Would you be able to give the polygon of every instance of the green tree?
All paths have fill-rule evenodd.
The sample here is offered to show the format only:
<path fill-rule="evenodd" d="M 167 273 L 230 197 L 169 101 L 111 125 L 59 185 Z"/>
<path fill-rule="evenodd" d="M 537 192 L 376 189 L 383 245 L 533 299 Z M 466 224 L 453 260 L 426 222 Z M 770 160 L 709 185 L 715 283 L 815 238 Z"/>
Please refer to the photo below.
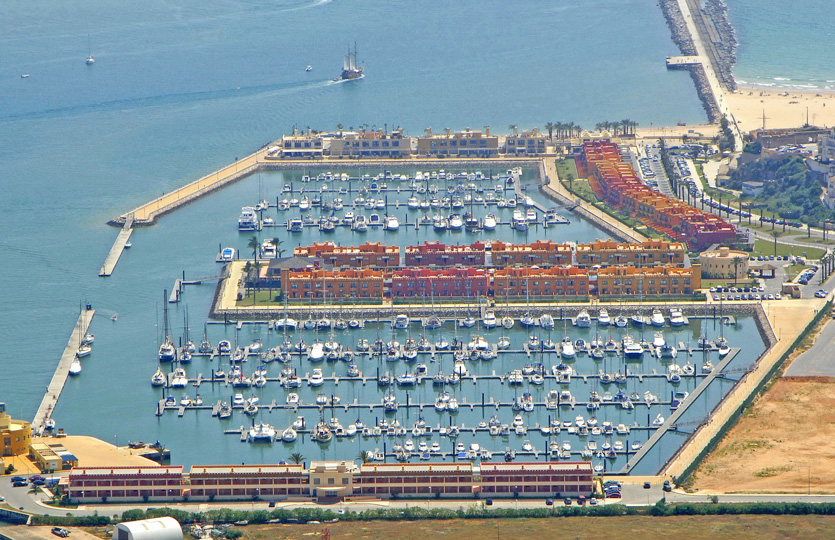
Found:
<path fill-rule="evenodd" d="M 370 451 L 364 450 L 359 452 L 357 459 L 363 463 L 368 463 L 373 460 L 372 459 L 373 455 Z"/>
<path fill-rule="evenodd" d="M 549 140 L 553 139 L 553 132 L 556 126 L 553 122 L 549 122 L 545 124 L 545 128 L 548 132 L 549 136 Z"/>
<path fill-rule="evenodd" d="M 295 464 L 299 464 L 306 460 L 305 456 L 299 452 L 294 452 L 289 456 L 289 460 Z"/>
<path fill-rule="evenodd" d="M 260 243 L 256 235 L 250 237 L 248 242 L 247 247 L 252 250 L 254 259 L 257 260 L 258 256 L 258 252 L 260 248 Z"/>
<path fill-rule="evenodd" d="M 283 241 L 276 237 L 272 239 L 272 243 L 273 243 L 276 249 L 276 251 L 275 258 L 279 258 L 279 252 L 278 248 L 283 244 Z"/>
<path fill-rule="evenodd" d="M 774 239 L 774 255 L 776 258 L 777 252 L 777 241 L 778 237 L 782 234 L 781 232 L 776 230 L 772 230 L 771 233 Z"/>

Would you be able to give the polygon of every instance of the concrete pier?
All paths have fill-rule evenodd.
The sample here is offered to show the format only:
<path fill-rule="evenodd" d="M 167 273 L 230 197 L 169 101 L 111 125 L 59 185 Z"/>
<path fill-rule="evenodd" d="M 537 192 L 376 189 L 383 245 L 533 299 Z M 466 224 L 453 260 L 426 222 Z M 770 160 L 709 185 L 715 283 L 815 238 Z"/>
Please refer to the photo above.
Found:
<path fill-rule="evenodd" d="M 133 224 L 133 216 L 131 213 L 126 220 L 100 270 L 99 276 L 106 277 L 111 275 L 125 247 L 131 236 Z"/>
<path fill-rule="evenodd" d="M 55 372 L 32 422 L 33 434 L 42 434 L 44 430 L 46 421 L 52 413 L 68 376 L 70 366 L 75 357 L 77 351 L 95 313 L 94 309 L 86 309 L 81 312 L 72 332 L 67 345 L 61 357 Z"/>

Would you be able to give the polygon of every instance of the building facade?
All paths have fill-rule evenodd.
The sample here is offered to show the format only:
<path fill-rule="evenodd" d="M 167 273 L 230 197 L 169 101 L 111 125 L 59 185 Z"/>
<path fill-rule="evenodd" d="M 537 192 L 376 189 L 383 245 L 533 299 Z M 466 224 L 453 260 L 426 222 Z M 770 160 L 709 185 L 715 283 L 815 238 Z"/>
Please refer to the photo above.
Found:
<path fill-rule="evenodd" d="M 445 156 L 468 157 L 496 157 L 499 153 L 499 141 L 497 136 L 490 136 L 489 131 L 485 134 L 480 131 L 468 130 L 451 133 L 448 129 L 445 135 L 432 135 L 428 129 L 426 136 L 417 137 L 417 152 L 419 156 Z"/>
<path fill-rule="evenodd" d="M 400 246 L 389 246 L 376 242 L 366 242 L 358 247 L 348 246 L 338 246 L 332 242 L 317 242 L 310 246 L 302 246 L 294 248 L 294 257 L 317 257 L 334 268 L 345 267 L 353 267 L 357 268 L 372 267 L 386 268 L 399 266 L 401 254 Z"/>
<path fill-rule="evenodd" d="M 479 241 L 468 246 L 464 245 L 446 245 L 438 241 L 425 241 L 422 245 L 405 247 L 405 266 L 410 267 L 423 267 L 433 265 L 437 266 L 474 265 L 484 266 L 485 262 L 485 244 Z"/>
<path fill-rule="evenodd" d="M 29 451 L 29 447 L 32 440 L 32 433 L 31 424 L 25 421 L 12 419 L 8 413 L 6 413 L 5 403 L 0 402 L 0 455 L 5 456 L 11 456 L 26 455 Z"/>
<path fill-rule="evenodd" d="M 505 140 L 505 153 L 509 155 L 541 155 L 546 153 L 546 144 L 548 137 L 540 132 L 536 129 L 524 132 L 507 136 Z"/>
<path fill-rule="evenodd" d="M 594 489 L 592 465 L 588 462 L 483 462 L 479 465 L 469 461 L 457 463 L 364 463 L 358 466 L 353 461 L 313 461 L 309 469 L 300 464 L 222 466 L 192 466 L 190 474 L 184 475 L 181 467 L 108 468 L 104 467 L 76 468 L 70 473 L 68 493 L 71 500 L 78 503 L 113 502 L 195 500 L 297 500 L 302 499 L 337 500 L 353 495 L 386 499 L 396 497 L 427 498 L 474 498 L 482 494 L 492 497 L 542 497 L 591 495 Z"/>
<path fill-rule="evenodd" d="M 528 244 L 513 244 L 501 241 L 492 242 L 490 248 L 490 260 L 493 267 L 502 267 L 516 265 L 545 267 L 550 266 L 568 265 L 572 263 L 573 252 L 570 244 L 558 244 L 550 240 L 538 240 Z"/>
<path fill-rule="evenodd" d="M 668 265 L 660 265 L 640 268 L 632 266 L 613 266 L 600 268 L 596 272 L 596 292 L 601 298 L 605 296 L 672 296 L 691 295 L 701 287 L 701 270 L 698 264 L 686 268 Z"/>
<path fill-rule="evenodd" d="M 612 265 L 626 265 L 643 266 L 659 264 L 676 265 L 683 265 L 685 261 L 685 245 L 679 242 L 671 242 L 660 240 L 649 240 L 639 243 L 622 243 L 609 240 L 597 240 L 588 244 L 577 244 L 576 249 L 576 261 L 579 266 Z"/>
<path fill-rule="evenodd" d="M 576 267 L 553 267 L 547 268 L 525 267 L 510 267 L 494 270 L 493 275 L 492 291 L 494 298 L 499 299 L 503 297 L 557 297 L 561 296 L 580 297 L 589 295 L 589 276 L 587 270 Z"/>
<path fill-rule="evenodd" d="M 282 158 L 298 159 L 305 158 L 322 158 L 324 151 L 324 140 L 322 136 L 318 134 L 293 134 L 293 135 L 284 135 L 278 145 L 280 149 L 276 156 Z"/>
<path fill-rule="evenodd" d="M 467 267 L 463 268 L 430 269 L 426 268 L 409 268 L 393 271 L 391 275 L 391 291 L 392 297 L 400 298 L 419 297 L 475 297 L 487 295 L 490 288 L 490 280 L 488 272 L 480 268 Z"/>
<path fill-rule="evenodd" d="M 71 500 L 78 503 L 93 502 L 135 502 L 148 500 L 161 501 L 170 501 L 181 500 L 184 494 L 184 474 L 182 466 L 151 466 L 147 467 L 95 467 L 73 468 L 68 477 L 68 495 Z"/>
<path fill-rule="evenodd" d="M 302 464 L 279 464 L 277 465 L 252 465 L 230 466 L 223 465 L 193 466 L 189 475 L 189 498 L 200 500 L 221 500 L 286 497 L 305 497 L 310 495 L 307 474 Z"/>
<path fill-rule="evenodd" d="M 404 136 L 402 130 L 396 130 L 389 134 L 380 131 L 366 131 L 342 133 L 329 138 L 329 152 L 331 157 L 356 158 L 405 158 L 411 156 L 412 137 Z"/>
<path fill-rule="evenodd" d="M 280 283 L 282 291 L 289 299 L 309 299 L 370 298 L 382 298 L 384 290 L 384 275 L 382 271 L 363 268 L 332 271 L 319 269 L 308 269 L 300 270 L 282 269 Z"/>
<path fill-rule="evenodd" d="M 727 247 L 721 247 L 717 250 L 707 251 L 702 253 L 700 257 L 701 269 L 702 276 L 706 278 L 739 280 L 747 278 L 749 267 L 749 262 L 748 253 L 741 251 L 732 250 Z"/>

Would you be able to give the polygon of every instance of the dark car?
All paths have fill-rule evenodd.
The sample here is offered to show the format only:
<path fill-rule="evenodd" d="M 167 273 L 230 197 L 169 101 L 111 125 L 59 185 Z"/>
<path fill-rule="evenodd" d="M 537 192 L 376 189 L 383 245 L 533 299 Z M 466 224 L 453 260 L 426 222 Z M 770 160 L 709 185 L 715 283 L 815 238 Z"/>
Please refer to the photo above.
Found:
<path fill-rule="evenodd" d="M 545 500 L 545 504 L 548 506 L 552 506 L 553 504 L 553 500 L 549 498 Z"/>
<path fill-rule="evenodd" d="M 649 482 L 644 482 L 643 487 L 645 489 L 650 489 L 651 487 L 651 483 Z"/>
<path fill-rule="evenodd" d="M 567 497 L 567 498 L 564 499 L 564 503 L 567 507 L 568 506 L 572 504 L 572 499 Z"/>
<path fill-rule="evenodd" d="M 11 479 L 12 482 L 25 481 L 26 479 L 25 477 L 21 476 L 15 476 L 11 477 Z"/>
<path fill-rule="evenodd" d="M 24 481 L 16 481 L 12 483 L 13 487 L 25 487 L 29 485 L 28 482 Z"/>
<path fill-rule="evenodd" d="M 46 484 L 45 480 L 41 479 L 37 479 L 33 481 L 32 480 L 32 484 L 36 486 L 43 486 Z"/>
<path fill-rule="evenodd" d="M 44 477 L 40 475 L 34 475 L 29 478 L 30 482 L 34 482 L 38 480 L 45 480 L 45 477 Z"/>

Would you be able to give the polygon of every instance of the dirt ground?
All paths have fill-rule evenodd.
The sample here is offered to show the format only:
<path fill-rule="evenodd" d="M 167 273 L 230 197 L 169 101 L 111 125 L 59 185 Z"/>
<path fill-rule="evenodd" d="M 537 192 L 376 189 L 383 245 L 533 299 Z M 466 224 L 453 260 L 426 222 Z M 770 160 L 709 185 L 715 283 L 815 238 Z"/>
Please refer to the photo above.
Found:
<path fill-rule="evenodd" d="M 739 421 L 697 471 L 694 486 L 698 490 L 729 492 L 749 492 L 834 493 L 835 489 L 831 479 L 835 473 L 835 409 L 835 378 L 780 378 Z"/>

